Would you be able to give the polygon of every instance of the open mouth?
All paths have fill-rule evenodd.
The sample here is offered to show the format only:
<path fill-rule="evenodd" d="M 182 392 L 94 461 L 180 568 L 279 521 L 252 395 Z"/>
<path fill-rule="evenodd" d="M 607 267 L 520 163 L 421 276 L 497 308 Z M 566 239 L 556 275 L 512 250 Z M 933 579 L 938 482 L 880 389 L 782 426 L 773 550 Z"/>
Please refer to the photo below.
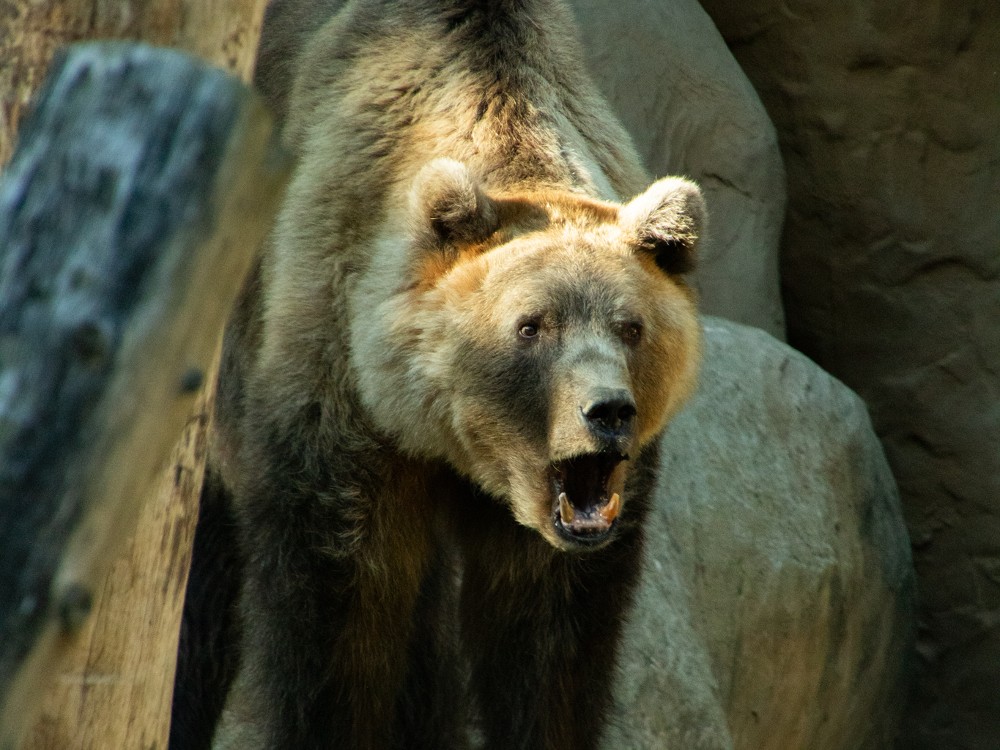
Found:
<path fill-rule="evenodd" d="M 628 457 L 612 451 L 580 455 L 551 464 L 549 472 L 553 499 L 553 523 L 560 536 L 578 546 L 592 546 L 601 544 L 609 538 L 621 509 L 622 471 L 616 471 Z"/>

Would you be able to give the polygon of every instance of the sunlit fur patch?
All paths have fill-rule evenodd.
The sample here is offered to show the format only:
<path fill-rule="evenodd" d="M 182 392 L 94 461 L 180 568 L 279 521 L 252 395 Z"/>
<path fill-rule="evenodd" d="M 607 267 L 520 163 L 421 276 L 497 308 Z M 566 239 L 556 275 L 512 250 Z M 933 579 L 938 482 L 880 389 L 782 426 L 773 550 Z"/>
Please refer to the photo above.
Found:
<path fill-rule="evenodd" d="M 542 233 L 557 226 L 589 227 L 593 229 L 615 221 L 618 215 L 618 206 L 585 197 L 558 191 L 544 191 L 536 193 L 517 193 L 495 197 L 493 205 L 499 219 L 499 227 L 489 235 L 476 241 L 440 248 L 435 252 L 430 249 L 423 255 L 414 271 L 412 285 L 427 288 L 449 272 L 475 257 L 500 247 L 519 237 L 534 233 Z"/>
<path fill-rule="evenodd" d="M 612 223 L 617 220 L 619 212 L 618 206 L 585 196 L 558 191 L 540 191 L 532 193 L 510 194 L 505 201 L 511 207 L 518 207 L 521 215 L 538 216 L 543 213 L 547 219 L 547 224 L 574 224 L 578 226 L 593 226 Z"/>

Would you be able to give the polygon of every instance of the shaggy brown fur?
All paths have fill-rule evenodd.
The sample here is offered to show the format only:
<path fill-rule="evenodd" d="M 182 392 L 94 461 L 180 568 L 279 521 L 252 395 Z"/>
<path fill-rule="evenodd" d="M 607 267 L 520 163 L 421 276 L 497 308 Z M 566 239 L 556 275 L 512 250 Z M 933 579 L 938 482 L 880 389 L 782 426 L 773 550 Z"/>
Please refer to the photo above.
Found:
<path fill-rule="evenodd" d="M 460 641 L 487 748 L 594 748 L 605 716 L 621 625 L 640 566 L 642 531 L 656 459 L 655 438 L 689 392 L 696 368 L 698 339 L 693 301 L 679 274 L 689 268 L 705 212 L 697 187 L 675 177 L 647 184 L 627 138 L 584 75 L 569 13 L 557 0 L 359 0 L 313 7 L 334 14 L 326 24 L 287 1 L 272 11 L 260 61 L 274 60 L 272 72 L 259 75 L 278 107 L 285 101 L 280 81 L 295 67 L 284 135 L 299 164 L 269 247 L 227 331 L 212 461 L 228 490 L 242 545 L 240 702 L 268 748 L 445 748 L 462 745 L 462 684 L 453 645 Z"/>

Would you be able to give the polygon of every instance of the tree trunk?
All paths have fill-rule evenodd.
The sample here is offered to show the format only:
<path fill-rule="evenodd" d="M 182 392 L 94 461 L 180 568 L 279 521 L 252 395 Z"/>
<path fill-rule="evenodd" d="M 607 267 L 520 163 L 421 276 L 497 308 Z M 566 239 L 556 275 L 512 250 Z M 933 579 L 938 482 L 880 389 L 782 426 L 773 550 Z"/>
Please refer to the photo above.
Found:
<path fill-rule="evenodd" d="M 177 641 L 202 482 L 207 439 L 205 428 L 211 395 L 203 392 L 172 456 L 170 469 L 161 473 L 155 491 L 142 506 L 135 533 L 95 593 L 93 612 L 79 632 L 76 646 L 65 651 L 54 674 L 50 675 L 39 717 L 22 744 L 32 750 L 51 750 L 121 748 L 165 748 L 169 729 L 171 699 L 177 651 Z"/>
<path fill-rule="evenodd" d="M 8 0 L 0 4 L 0 167 L 4 165 L 13 153 L 15 135 L 28 103 L 44 77 L 54 53 L 59 47 L 81 40 L 103 38 L 134 40 L 183 49 L 210 63 L 223 67 L 248 82 L 250 78 L 266 0 L 62 0 Z"/>
<path fill-rule="evenodd" d="M 0 192 L 0 746 L 17 745 L 34 719 L 47 681 L 63 672 L 67 655 L 80 643 L 108 569 L 135 528 L 148 490 L 164 467 L 210 368 L 225 318 L 279 202 L 286 171 L 272 148 L 270 120 L 257 99 L 235 80 L 180 53 L 134 45 L 96 44 L 74 47 L 58 61 L 28 119 Z M 132 674 L 84 674 L 80 690 L 100 681 L 128 681 L 152 666 L 170 681 L 204 449 L 202 418 L 187 435 L 187 457 L 174 467 L 160 501 L 181 505 L 165 510 L 169 536 L 154 526 L 144 531 L 170 545 L 134 548 L 151 560 L 134 568 L 174 567 L 160 585 L 170 607 L 140 605 L 161 618 L 146 631 L 124 628 L 114 617 L 97 622 L 100 649 L 119 656 L 138 638 L 162 659 L 122 665 Z M 165 746 L 170 684 L 162 705 L 97 706 L 105 714 L 89 719 L 98 731 L 86 744 L 97 747 Z M 111 717 L 128 709 L 141 714 L 119 735 Z M 114 625 L 118 633 L 99 633 L 101 622 Z"/>

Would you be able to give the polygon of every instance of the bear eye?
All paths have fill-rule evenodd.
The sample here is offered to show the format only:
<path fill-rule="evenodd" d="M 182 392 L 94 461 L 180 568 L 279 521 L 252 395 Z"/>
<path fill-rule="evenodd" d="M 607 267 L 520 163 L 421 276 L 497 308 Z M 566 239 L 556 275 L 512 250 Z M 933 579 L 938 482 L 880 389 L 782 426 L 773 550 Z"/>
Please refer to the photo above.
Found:
<path fill-rule="evenodd" d="M 518 335 L 523 339 L 534 339 L 539 335 L 540 327 L 536 321 L 525 321 L 520 323 L 518 329 Z"/>
<path fill-rule="evenodd" d="M 632 321 L 619 324 L 619 335 L 624 342 L 630 346 L 636 346 L 641 340 L 643 331 L 643 327 L 641 323 L 636 321 Z"/>

